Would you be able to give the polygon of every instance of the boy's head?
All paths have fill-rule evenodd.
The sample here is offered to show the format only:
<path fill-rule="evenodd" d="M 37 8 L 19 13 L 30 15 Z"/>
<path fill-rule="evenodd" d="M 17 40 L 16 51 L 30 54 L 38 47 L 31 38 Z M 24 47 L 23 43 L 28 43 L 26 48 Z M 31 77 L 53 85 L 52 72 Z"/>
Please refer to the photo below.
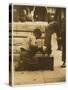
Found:
<path fill-rule="evenodd" d="M 39 39 L 40 38 L 42 34 L 40 29 L 36 28 L 38 29 L 34 29 L 33 32 L 34 36 L 35 34 L 36 39 Z"/>

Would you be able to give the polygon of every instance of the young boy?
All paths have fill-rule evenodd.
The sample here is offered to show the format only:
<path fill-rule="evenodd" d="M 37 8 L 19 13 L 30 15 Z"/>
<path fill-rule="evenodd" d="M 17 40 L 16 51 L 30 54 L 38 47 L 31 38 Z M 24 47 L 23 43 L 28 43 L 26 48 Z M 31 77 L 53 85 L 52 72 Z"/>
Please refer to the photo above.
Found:
<path fill-rule="evenodd" d="M 36 63 L 37 60 L 34 60 L 33 58 L 38 51 L 40 51 L 40 53 L 43 53 L 43 47 L 41 38 L 42 34 L 40 30 L 41 29 L 34 29 L 32 34 L 30 35 L 28 35 L 26 45 L 27 46 L 23 45 L 25 46 L 21 48 L 20 59 L 21 59 L 17 68 L 15 69 L 17 70 L 21 69 L 22 67 L 22 69 L 27 67 L 28 64 L 32 63 Z"/>

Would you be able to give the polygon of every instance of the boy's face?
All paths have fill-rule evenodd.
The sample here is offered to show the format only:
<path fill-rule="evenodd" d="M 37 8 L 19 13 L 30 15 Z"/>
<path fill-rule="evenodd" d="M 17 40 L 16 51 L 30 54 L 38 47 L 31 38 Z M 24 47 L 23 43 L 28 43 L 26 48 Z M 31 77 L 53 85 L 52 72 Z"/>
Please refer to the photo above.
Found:
<path fill-rule="evenodd" d="M 40 34 L 34 33 L 34 35 L 36 38 L 36 39 L 40 38 L 39 35 Z"/>
<path fill-rule="evenodd" d="M 33 33 L 37 40 L 38 37 L 39 39 L 39 35 L 37 33 Z"/>

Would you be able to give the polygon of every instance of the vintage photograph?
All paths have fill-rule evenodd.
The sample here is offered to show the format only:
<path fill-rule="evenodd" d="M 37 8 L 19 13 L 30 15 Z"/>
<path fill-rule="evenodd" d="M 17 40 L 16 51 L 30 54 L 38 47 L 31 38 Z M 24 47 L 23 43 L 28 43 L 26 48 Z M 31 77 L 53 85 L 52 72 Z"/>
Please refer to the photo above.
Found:
<path fill-rule="evenodd" d="M 9 5 L 9 81 L 11 85 L 17 85 L 34 84 L 41 84 L 52 83 L 65 82 L 66 80 L 66 8 L 64 7 L 52 7 L 47 6 L 27 5 L 19 5 L 11 4 L 13 5 Z"/>

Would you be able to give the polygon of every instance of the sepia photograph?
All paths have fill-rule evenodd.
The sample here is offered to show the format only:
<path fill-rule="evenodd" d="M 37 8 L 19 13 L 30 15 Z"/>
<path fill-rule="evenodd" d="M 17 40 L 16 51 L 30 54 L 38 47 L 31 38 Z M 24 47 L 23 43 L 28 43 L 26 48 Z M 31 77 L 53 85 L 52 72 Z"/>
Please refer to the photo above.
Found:
<path fill-rule="evenodd" d="M 18 85 L 35 84 L 39 84 L 56 83 L 65 82 L 66 80 L 66 8 L 64 7 L 57 7 L 47 6 L 29 5 L 24 5 L 10 4 L 9 7 L 9 84 L 12 85 Z"/>

